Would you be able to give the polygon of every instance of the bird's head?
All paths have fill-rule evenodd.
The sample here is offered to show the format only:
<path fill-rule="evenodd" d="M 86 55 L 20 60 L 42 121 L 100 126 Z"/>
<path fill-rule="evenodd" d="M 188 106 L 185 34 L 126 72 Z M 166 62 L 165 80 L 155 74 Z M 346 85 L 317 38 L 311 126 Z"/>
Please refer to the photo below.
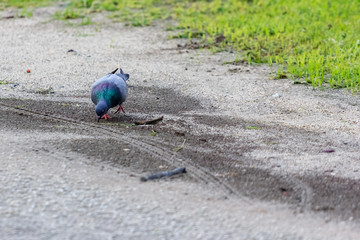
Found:
<path fill-rule="evenodd" d="M 95 110 L 98 117 L 98 122 L 100 121 L 101 117 L 103 117 L 107 112 L 109 108 L 108 107 L 108 106 L 105 101 L 101 101 L 96 105 Z"/>

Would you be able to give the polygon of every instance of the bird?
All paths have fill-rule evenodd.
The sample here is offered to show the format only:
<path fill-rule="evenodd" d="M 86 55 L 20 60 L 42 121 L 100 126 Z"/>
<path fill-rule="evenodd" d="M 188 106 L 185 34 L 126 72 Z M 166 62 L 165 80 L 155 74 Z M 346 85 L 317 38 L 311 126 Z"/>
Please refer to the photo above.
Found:
<path fill-rule="evenodd" d="M 110 119 L 107 113 L 109 109 L 119 105 L 119 107 L 115 113 L 117 113 L 121 111 L 125 113 L 124 108 L 123 110 L 122 103 L 126 100 L 128 93 L 127 84 L 126 82 L 129 78 L 129 74 L 124 73 L 120 67 L 120 74 L 115 74 L 119 68 L 116 68 L 115 70 L 103 77 L 99 79 L 92 85 L 91 90 L 91 98 L 92 102 L 96 105 L 95 107 L 95 111 L 98 118 L 98 123 L 102 119 Z"/>

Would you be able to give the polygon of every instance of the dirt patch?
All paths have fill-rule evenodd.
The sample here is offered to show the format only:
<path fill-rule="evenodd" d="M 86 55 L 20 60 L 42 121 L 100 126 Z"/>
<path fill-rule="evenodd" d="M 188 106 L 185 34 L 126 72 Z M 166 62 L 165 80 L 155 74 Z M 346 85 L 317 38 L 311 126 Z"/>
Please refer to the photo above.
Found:
<path fill-rule="evenodd" d="M 200 42 L 196 42 L 190 41 L 190 42 L 183 44 L 185 45 L 178 44 L 177 47 L 178 50 L 190 49 L 194 50 L 195 49 L 199 49 L 210 48 L 209 45 L 198 43 Z"/>
<path fill-rule="evenodd" d="M 327 173 L 327 174 L 315 176 L 311 176 L 299 177 L 311 187 L 314 191 L 312 198 L 311 210 L 318 212 L 329 213 L 335 214 L 340 216 L 345 219 L 355 219 L 359 220 L 360 216 L 360 204 L 358 200 L 360 197 L 360 187 L 359 182 L 354 180 L 332 176 L 331 177 L 331 173 Z"/>
<path fill-rule="evenodd" d="M 198 110 L 203 109 L 199 100 L 195 98 L 187 96 L 184 96 L 176 92 L 172 89 L 167 88 L 163 89 L 164 88 L 151 87 L 135 86 L 130 88 L 130 96 L 126 103 L 128 105 L 132 112 L 134 111 L 150 113 L 167 114 L 177 114 L 182 112 Z"/>
<path fill-rule="evenodd" d="M 109 121 L 102 121 L 98 126 L 105 126 L 109 129 L 115 129 L 131 136 L 137 136 L 141 141 L 160 148 L 172 155 L 176 155 L 182 159 L 187 159 L 219 181 L 228 184 L 240 194 L 252 198 L 263 200 L 284 202 L 301 211 L 309 209 L 315 212 L 321 212 L 346 218 L 350 217 L 358 219 L 360 211 L 357 199 L 360 195 L 360 190 L 357 186 L 357 181 L 333 177 L 329 177 L 327 172 L 322 175 L 299 174 L 295 175 L 276 173 L 264 163 L 248 156 L 255 151 L 274 149 L 281 152 L 290 150 L 286 148 L 282 149 L 282 140 L 285 136 L 276 133 L 286 133 L 292 136 L 305 137 L 317 138 L 312 133 L 294 129 L 275 126 L 258 125 L 259 129 L 247 129 L 246 125 L 252 125 L 241 119 L 233 119 L 222 116 L 185 112 L 184 109 L 195 111 L 196 102 L 177 93 L 166 90 L 159 90 L 154 94 L 145 95 L 141 94 L 135 95 L 136 104 L 129 100 L 127 107 L 133 111 L 123 115 L 117 115 Z M 126 168 L 139 174 L 143 174 L 171 169 L 175 167 L 181 166 L 181 162 L 171 163 L 152 154 L 152 152 L 133 145 L 120 139 L 85 129 L 75 128 L 69 123 L 60 122 L 55 119 L 47 120 L 25 114 L 17 114 L 10 111 L 1 111 L 2 118 L 1 127 L 26 130 L 36 129 L 44 131 L 57 132 L 69 131 L 87 137 L 70 140 L 61 140 L 54 142 L 47 142 L 59 150 L 67 149 L 110 164 L 116 167 Z M 84 103 L 11 99 L 1 99 L 1 103 L 16 109 L 24 109 L 50 116 L 61 116 L 73 119 L 77 122 L 96 123 L 92 105 Z M 230 128 L 240 128 L 244 131 L 261 131 L 263 136 L 268 134 L 268 138 L 262 137 L 262 144 L 251 139 L 245 139 L 228 136 L 213 129 L 225 129 Z M 133 124 L 135 120 L 147 118 L 135 112 L 147 111 L 149 115 L 158 115 L 160 108 L 165 116 L 165 120 L 155 125 L 144 126 L 140 127 Z M 145 105 L 158 97 L 162 99 L 168 98 L 169 94 L 183 100 L 181 104 L 176 105 L 170 100 L 166 106 L 149 108 Z M 212 128 L 208 132 L 196 130 L 200 125 L 202 129 Z M 180 114 L 182 118 L 172 117 L 174 113 Z M 275 165 L 274 169 L 280 169 L 282 165 Z M 187 102 L 193 103 L 189 108 Z M 295 147 L 293 153 L 299 152 Z M 182 148 L 175 150 L 183 144 Z M 145 87 L 143 91 L 149 91 Z"/>

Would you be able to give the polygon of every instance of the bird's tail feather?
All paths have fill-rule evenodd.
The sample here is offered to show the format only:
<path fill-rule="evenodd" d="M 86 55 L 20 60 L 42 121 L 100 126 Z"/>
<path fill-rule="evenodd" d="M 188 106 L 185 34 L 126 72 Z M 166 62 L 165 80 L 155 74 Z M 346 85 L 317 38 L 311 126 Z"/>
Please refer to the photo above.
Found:
<path fill-rule="evenodd" d="M 120 74 L 116 74 L 118 75 L 124 79 L 125 81 L 129 79 L 129 74 L 124 73 L 122 69 L 120 67 Z"/>
<path fill-rule="evenodd" d="M 111 74 L 115 74 L 116 72 L 119 68 L 116 68 L 115 70 L 111 72 Z M 121 72 L 123 71 L 121 70 L 120 68 Z"/>

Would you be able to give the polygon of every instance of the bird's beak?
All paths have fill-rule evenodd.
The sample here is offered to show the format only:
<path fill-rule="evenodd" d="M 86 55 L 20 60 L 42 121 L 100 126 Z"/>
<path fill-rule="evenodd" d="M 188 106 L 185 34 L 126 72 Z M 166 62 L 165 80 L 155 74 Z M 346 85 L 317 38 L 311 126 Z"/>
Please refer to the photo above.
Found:
<path fill-rule="evenodd" d="M 98 116 L 98 123 L 100 121 L 101 117 L 102 116 Z"/>

